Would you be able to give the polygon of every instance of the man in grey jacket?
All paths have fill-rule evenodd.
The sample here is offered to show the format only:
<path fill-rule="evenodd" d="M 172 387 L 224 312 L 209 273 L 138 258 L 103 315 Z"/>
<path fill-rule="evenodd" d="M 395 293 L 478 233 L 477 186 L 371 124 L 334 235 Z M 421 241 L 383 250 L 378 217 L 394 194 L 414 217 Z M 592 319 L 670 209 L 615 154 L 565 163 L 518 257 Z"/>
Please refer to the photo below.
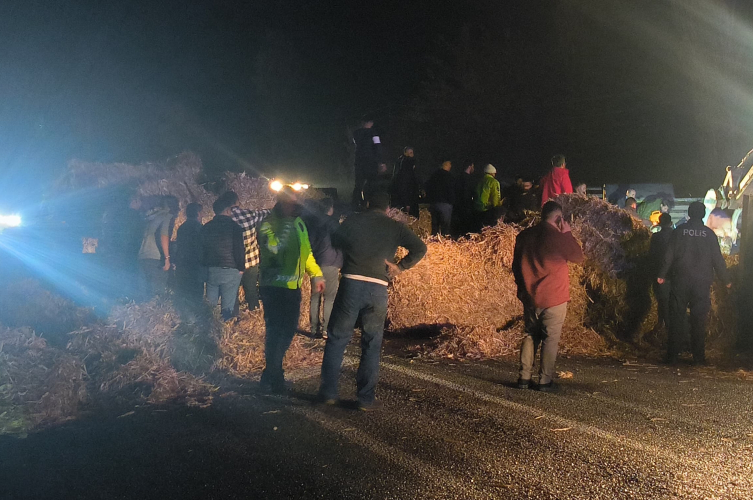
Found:
<path fill-rule="evenodd" d="M 379 409 L 381 404 L 375 397 L 375 389 L 378 381 L 382 339 L 387 311 L 389 280 L 419 262 L 427 251 L 426 245 L 404 224 L 390 218 L 386 213 L 389 206 L 389 194 L 380 191 L 370 197 L 368 211 L 350 216 L 333 236 L 333 244 L 342 250 L 344 258 L 342 277 L 332 313 L 322 367 L 321 385 L 319 399 L 326 404 L 337 403 L 339 377 L 345 349 L 352 337 L 359 315 L 362 321 L 361 347 L 362 353 L 357 375 L 357 393 L 359 408 L 365 411 Z M 395 265 L 394 260 L 398 246 L 408 249 L 408 254 Z"/>

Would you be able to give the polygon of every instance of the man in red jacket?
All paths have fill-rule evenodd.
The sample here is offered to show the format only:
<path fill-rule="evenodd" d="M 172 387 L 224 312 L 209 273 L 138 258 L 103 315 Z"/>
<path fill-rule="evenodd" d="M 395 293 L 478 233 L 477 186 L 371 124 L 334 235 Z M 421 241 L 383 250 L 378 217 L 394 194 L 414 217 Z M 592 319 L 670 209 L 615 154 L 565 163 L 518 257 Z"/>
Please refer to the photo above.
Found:
<path fill-rule="evenodd" d="M 551 159 L 552 169 L 541 180 L 541 187 L 542 191 L 541 202 L 542 206 L 548 201 L 560 194 L 569 194 L 573 192 L 572 184 L 569 175 L 569 171 L 566 167 L 566 158 L 562 155 L 556 155 Z"/>
<path fill-rule="evenodd" d="M 518 297 L 523 304 L 526 335 L 521 347 L 520 368 L 518 387 L 523 389 L 529 386 L 536 352 L 542 343 L 538 390 L 546 391 L 552 389 L 552 382 L 559 341 L 569 301 L 569 275 L 568 262 L 581 263 L 584 257 L 581 247 L 572 234 L 568 222 L 563 219 L 562 206 L 550 200 L 542 207 L 542 219 L 539 224 L 523 231 L 517 236 L 514 252 L 513 271 L 518 290 Z"/>

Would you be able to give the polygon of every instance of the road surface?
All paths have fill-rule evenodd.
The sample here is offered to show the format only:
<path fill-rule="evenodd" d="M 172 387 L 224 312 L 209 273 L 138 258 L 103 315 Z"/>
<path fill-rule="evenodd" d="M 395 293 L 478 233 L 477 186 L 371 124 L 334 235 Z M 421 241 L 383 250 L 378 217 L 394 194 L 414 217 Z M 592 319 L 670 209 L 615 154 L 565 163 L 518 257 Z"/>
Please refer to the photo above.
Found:
<path fill-rule="evenodd" d="M 30 499 L 223 499 L 227 498 L 416 499 L 440 498 L 537 499 L 753 499 L 753 383 L 710 370 L 563 358 L 557 369 L 574 373 L 571 379 L 560 380 L 556 394 L 514 389 L 516 374 L 513 361 L 474 363 L 430 362 L 385 356 L 379 393 L 386 406 L 381 413 L 363 413 L 347 407 L 320 407 L 309 402 L 319 383 L 315 369 L 296 373 L 293 397 L 261 396 L 252 384 L 227 384 L 210 408 L 142 406 L 122 414 L 95 414 L 22 438 L 0 437 L 0 499 Z M 342 396 L 354 397 L 353 366 L 345 367 Z"/>

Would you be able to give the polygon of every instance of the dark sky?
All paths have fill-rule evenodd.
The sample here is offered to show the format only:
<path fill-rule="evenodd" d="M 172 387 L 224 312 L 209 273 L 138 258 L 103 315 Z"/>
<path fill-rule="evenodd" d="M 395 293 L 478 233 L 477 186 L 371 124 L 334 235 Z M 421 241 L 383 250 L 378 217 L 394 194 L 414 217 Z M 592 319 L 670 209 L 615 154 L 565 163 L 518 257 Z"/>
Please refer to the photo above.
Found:
<path fill-rule="evenodd" d="M 504 172 L 542 172 L 552 153 L 567 154 L 573 177 L 590 183 L 639 181 L 674 182 L 679 192 L 700 192 L 721 182 L 725 165 L 735 162 L 753 146 L 753 28 L 750 5 L 741 0 L 677 0 L 489 1 L 444 2 L 283 0 L 276 2 L 191 1 L 67 2 L 5 0 L 0 5 L 0 179 L 6 192 L 24 193 L 56 176 L 69 158 L 132 162 L 163 159 L 187 149 L 197 151 L 213 171 L 253 166 L 263 172 L 307 176 L 318 183 L 335 183 L 342 175 L 347 154 L 347 130 L 364 112 L 374 112 L 392 156 L 408 143 L 414 144 L 425 173 L 443 157 L 492 162 Z"/>

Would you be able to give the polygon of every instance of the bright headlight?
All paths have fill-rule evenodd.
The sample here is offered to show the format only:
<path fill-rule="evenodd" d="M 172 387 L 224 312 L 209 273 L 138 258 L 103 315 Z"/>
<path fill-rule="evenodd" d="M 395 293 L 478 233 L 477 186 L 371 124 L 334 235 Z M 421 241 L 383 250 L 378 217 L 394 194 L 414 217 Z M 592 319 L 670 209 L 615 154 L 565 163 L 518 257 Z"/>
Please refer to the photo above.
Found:
<path fill-rule="evenodd" d="M 276 192 L 278 192 L 282 190 L 283 186 L 282 182 L 278 180 L 272 180 L 269 185 L 270 189 Z"/>
<path fill-rule="evenodd" d="M 21 217 L 18 215 L 0 215 L 0 227 L 16 227 L 21 225 Z"/>
<path fill-rule="evenodd" d="M 292 189 L 296 191 L 300 191 L 302 188 L 302 184 L 298 182 L 295 183 L 291 185 Z"/>

